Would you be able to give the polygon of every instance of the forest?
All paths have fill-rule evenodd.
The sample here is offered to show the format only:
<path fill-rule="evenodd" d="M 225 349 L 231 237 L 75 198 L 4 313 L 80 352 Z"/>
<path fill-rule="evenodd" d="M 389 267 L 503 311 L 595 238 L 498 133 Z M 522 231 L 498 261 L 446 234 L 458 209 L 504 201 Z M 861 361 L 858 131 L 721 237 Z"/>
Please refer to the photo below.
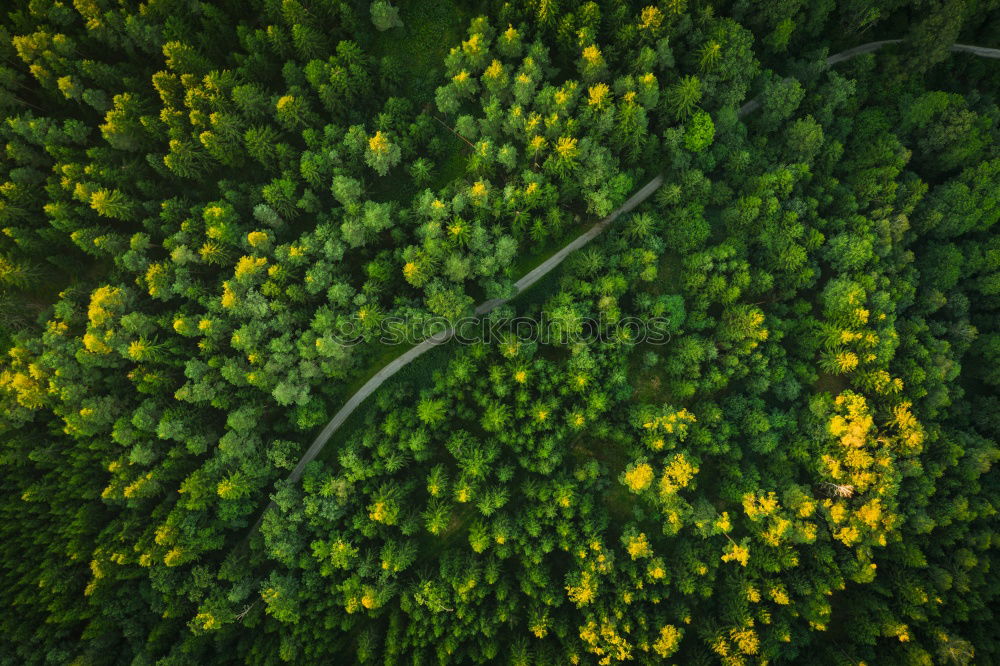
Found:
<path fill-rule="evenodd" d="M 1000 0 L 8 0 L 0 11 L 0 666 L 276 664 L 825 664 L 847 666 L 1000 663 Z M 497 335 L 486 339 L 387 340 L 386 332 L 450 329 L 475 314 Z M 524 338 L 516 321 L 554 321 L 561 335 Z M 657 338 L 635 336 L 632 322 L 656 323 Z"/>

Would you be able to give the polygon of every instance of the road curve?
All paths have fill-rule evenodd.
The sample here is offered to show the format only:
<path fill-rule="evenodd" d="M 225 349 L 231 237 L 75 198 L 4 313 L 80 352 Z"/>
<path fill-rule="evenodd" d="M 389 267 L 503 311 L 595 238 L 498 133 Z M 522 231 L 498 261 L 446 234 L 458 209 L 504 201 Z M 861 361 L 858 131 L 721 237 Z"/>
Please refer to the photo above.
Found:
<path fill-rule="evenodd" d="M 966 52 L 981 57 L 996 59 L 1000 59 L 1000 49 L 970 45 L 959 44 L 955 43 L 949 48 L 953 52 Z"/>
<path fill-rule="evenodd" d="M 434 347 L 450 340 L 454 334 L 453 328 L 434 335 L 411 348 L 391 361 L 372 376 L 358 391 L 353 394 L 317 436 L 285 480 L 294 483 L 300 479 L 308 463 L 315 459 L 333 435 L 360 404 L 386 381 L 411 362 Z M 628 213 L 644 201 L 663 184 L 663 175 L 658 175 L 632 195 L 622 206 L 578 236 L 549 258 L 515 282 L 515 293 L 510 297 L 485 301 L 475 308 L 476 315 L 483 315 L 503 304 L 535 283 L 564 261 L 568 255 L 581 248 L 602 232 L 621 215 Z M 828 57 L 825 65 L 829 67 L 862 54 L 872 52 L 888 44 L 901 43 L 901 38 L 871 42 L 851 48 Z M 966 52 L 981 57 L 1000 59 L 1000 49 L 960 44 L 953 44 L 949 49 L 954 52 Z M 742 117 L 760 108 L 761 104 L 758 98 L 754 98 L 739 108 L 737 116 Z M 268 509 L 275 505 L 272 500 L 261 514 L 250 533 L 256 531 Z"/>
<path fill-rule="evenodd" d="M 848 49 L 828 57 L 825 66 L 828 68 L 862 54 L 873 52 L 887 45 L 901 43 L 903 39 L 891 39 L 870 42 Z M 960 44 L 955 43 L 950 48 L 951 52 L 966 52 L 981 57 L 996 59 L 1000 59 L 1000 49 Z M 738 111 L 738 116 L 742 117 L 760 108 L 761 104 L 758 96 L 744 104 Z M 785 77 L 786 82 L 794 77 Z"/>

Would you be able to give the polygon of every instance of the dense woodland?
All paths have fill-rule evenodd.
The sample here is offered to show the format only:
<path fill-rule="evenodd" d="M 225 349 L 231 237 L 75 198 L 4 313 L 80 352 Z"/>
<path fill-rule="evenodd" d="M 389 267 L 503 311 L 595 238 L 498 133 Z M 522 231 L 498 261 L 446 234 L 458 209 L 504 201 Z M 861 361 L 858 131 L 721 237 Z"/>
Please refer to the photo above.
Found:
<path fill-rule="evenodd" d="M 403 663 L 1000 664 L 1000 478 L 1000 61 L 948 50 L 954 42 L 1000 48 L 998 0 L 595 0 L 215 0 L 12 0 L 0 14 L 0 664 L 19 664 Z M 516 279 L 615 208 L 658 173 L 665 181 L 651 198 L 491 317 L 548 316 L 572 332 L 589 318 L 605 322 L 607 334 L 594 339 L 439 346 L 380 388 L 293 483 L 284 481 L 315 435 L 366 379 L 405 349 L 378 341 L 384 320 L 458 320 L 485 299 L 512 297 Z M 666 319 L 669 344 L 641 343 L 615 324 L 630 317 Z M 827 56 L 881 38 L 904 41 L 827 68 Z M 360 345 L 337 334 L 358 329 Z"/>

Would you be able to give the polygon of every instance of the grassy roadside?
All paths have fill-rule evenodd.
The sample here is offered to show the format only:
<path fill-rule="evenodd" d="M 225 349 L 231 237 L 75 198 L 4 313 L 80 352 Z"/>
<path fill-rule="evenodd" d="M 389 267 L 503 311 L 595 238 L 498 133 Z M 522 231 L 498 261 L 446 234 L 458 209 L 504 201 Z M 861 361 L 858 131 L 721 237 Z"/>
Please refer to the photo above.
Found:
<path fill-rule="evenodd" d="M 512 265 L 511 269 L 512 275 L 519 279 L 544 262 L 578 236 L 588 230 L 596 221 L 579 222 L 566 229 L 564 233 L 557 238 L 549 239 L 538 249 L 530 253 L 520 254 Z"/>

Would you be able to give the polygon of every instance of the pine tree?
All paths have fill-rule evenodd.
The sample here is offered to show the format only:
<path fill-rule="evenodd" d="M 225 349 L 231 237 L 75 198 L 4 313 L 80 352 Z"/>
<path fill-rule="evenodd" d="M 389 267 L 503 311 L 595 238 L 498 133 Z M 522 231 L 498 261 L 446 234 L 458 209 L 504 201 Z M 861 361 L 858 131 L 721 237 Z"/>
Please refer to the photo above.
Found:
<path fill-rule="evenodd" d="M 690 116 L 702 98 L 702 87 L 701 82 L 697 77 L 689 75 L 682 78 L 670 88 L 668 96 L 668 103 L 675 119 L 682 120 Z"/>
<path fill-rule="evenodd" d="M 399 163 L 401 156 L 401 149 L 381 130 L 368 139 L 365 154 L 365 162 L 381 176 L 385 176 L 392 167 Z"/>

